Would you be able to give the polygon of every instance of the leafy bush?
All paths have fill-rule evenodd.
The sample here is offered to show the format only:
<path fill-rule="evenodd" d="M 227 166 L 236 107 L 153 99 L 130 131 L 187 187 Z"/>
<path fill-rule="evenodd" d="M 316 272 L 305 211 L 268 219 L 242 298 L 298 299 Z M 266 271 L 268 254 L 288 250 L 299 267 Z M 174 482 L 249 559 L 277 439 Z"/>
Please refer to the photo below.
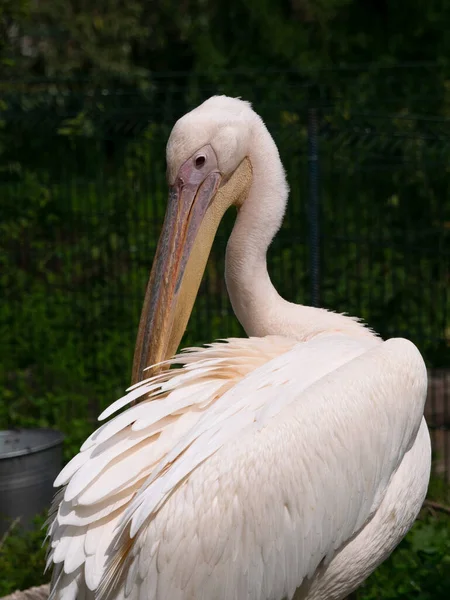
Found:
<path fill-rule="evenodd" d="M 450 598 L 450 518 L 446 516 L 439 516 L 427 515 L 422 520 L 417 522 L 388 560 L 376 570 L 358 592 L 358 600 L 442 600 Z"/>
<path fill-rule="evenodd" d="M 9 531 L 0 540 L 0 598 L 17 590 L 23 590 L 36 585 L 40 585 L 49 581 L 49 574 L 44 574 L 46 550 L 44 545 L 45 533 L 43 527 L 45 516 L 37 516 L 34 522 L 34 528 L 30 531 L 23 531 L 19 524 L 13 524 Z"/>

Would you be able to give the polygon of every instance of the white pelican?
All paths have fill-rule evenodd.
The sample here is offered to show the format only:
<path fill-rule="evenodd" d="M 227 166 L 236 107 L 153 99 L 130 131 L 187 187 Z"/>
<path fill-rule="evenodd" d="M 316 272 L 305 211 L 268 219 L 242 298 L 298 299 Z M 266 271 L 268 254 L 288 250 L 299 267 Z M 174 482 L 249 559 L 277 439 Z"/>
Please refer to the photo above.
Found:
<path fill-rule="evenodd" d="M 389 555 L 411 526 L 425 498 L 430 472 L 430 439 L 423 415 L 427 386 L 426 368 L 415 345 L 405 339 L 382 340 L 355 319 L 321 309 L 294 305 L 281 298 L 272 285 L 266 268 L 266 251 L 283 218 L 289 189 L 276 146 L 263 122 L 247 102 L 222 96 L 211 98 L 176 122 L 167 146 L 169 204 L 145 300 L 135 354 L 132 388 L 101 415 L 101 420 L 130 405 L 91 435 L 54 483 L 62 487 L 55 499 L 49 530 L 51 542 L 48 564 L 54 564 L 51 599 L 146 600 L 340 600 L 351 592 Z M 249 337 L 191 349 L 168 360 L 176 350 L 188 321 L 218 224 L 227 207 L 235 205 L 239 211 L 226 253 L 226 281 L 234 310 Z M 164 361 L 166 365 L 185 365 L 180 369 L 155 368 L 145 381 L 144 367 Z"/>

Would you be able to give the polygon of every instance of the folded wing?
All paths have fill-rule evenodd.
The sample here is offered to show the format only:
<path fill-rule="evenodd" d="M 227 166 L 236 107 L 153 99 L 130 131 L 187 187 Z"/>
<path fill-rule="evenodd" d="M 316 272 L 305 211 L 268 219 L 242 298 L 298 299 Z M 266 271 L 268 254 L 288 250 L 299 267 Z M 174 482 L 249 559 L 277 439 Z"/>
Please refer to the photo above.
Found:
<path fill-rule="evenodd" d="M 360 341 L 339 335 L 319 337 L 301 344 L 277 337 L 234 341 L 184 355 L 185 368 L 131 391 L 127 400 L 117 402 L 118 408 L 147 386 L 154 398 L 130 408 L 101 427 L 62 473 L 58 482 L 65 485 L 64 498 L 50 527 L 53 550 L 49 560 L 55 563 L 53 597 L 72 599 L 77 592 L 102 598 L 164 599 L 211 598 L 227 600 L 234 598 L 274 599 L 291 598 L 296 588 L 360 529 L 376 511 L 391 479 L 416 436 L 423 412 L 426 389 L 426 370 L 418 350 L 407 340 Z"/>

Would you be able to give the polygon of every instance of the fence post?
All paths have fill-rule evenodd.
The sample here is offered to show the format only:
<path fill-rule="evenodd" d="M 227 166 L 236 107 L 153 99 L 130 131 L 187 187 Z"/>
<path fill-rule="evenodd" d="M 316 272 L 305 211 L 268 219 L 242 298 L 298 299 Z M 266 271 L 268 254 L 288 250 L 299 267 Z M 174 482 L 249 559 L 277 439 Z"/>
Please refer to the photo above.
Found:
<path fill-rule="evenodd" d="M 308 179 L 309 183 L 308 198 L 308 215 L 310 270 L 311 278 L 311 305 L 315 307 L 320 306 L 320 216 L 319 193 L 319 166 L 318 143 L 318 123 L 317 110 L 313 108 L 308 110 Z"/>

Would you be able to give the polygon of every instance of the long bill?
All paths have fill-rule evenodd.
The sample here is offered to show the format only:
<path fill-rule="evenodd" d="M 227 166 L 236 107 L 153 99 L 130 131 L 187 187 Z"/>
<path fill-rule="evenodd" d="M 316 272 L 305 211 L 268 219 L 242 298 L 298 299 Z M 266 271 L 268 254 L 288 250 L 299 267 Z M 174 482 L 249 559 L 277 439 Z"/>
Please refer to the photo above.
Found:
<path fill-rule="evenodd" d="M 178 179 L 170 189 L 167 209 L 145 296 L 138 332 L 134 356 L 132 375 L 132 385 L 158 372 L 158 365 L 147 372 L 147 368 L 158 364 L 174 355 L 186 328 L 198 291 L 218 226 L 227 208 L 233 204 L 239 205 L 248 192 L 252 177 L 251 165 L 248 159 L 244 159 L 226 183 L 221 186 L 222 176 L 217 170 L 212 171 L 199 183 L 190 183 L 188 178 Z"/>

